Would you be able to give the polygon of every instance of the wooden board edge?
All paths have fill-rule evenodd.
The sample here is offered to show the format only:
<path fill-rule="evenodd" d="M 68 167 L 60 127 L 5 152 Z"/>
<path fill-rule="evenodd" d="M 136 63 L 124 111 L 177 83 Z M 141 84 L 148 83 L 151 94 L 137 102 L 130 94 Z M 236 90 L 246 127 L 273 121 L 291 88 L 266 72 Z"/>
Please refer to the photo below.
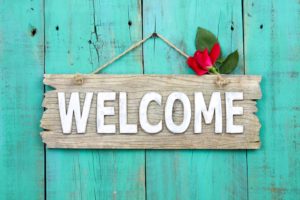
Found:
<path fill-rule="evenodd" d="M 179 140 L 182 142 L 179 144 L 170 144 L 170 142 L 162 143 L 159 144 L 147 141 L 146 144 L 136 144 L 135 140 L 128 141 L 124 141 L 125 144 L 120 145 L 118 141 L 116 142 L 111 139 L 113 137 L 118 138 L 118 135 L 112 136 L 107 136 L 110 137 L 110 144 L 105 144 L 105 145 L 97 143 L 100 139 L 96 136 L 93 140 L 89 140 L 94 142 L 86 144 L 87 141 L 83 141 L 82 138 L 78 137 L 72 138 L 72 143 L 68 143 L 70 139 L 65 137 L 60 137 L 56 138 L 52 141 L 48 141 L 47 134 L 51 134 L 51 131 L 44 131 L 40 133 L 43 141 L 46 145 L 47 148 L 76 149 L 210 149 L 223 150 L 230 149 L 234 150 L 243 149 L 259 149 L 261 144 L 260 143 L 260 139 L 258 135 L 258 140 L 238 142 L 232 141 L 235 143 L 230 143 L 230 142 L 222 144 L 215 145 L 210 145 L 207 142 L 200 145 L 196 144 L 194 139 L 193 142 L 189 142 L 188 139 L 184 140 Z M 156 138 L 156 140 L 165 141 L 160 139 L 161 138 Z M 130 137 L 136 137 L 134 136 L 127 136 Z M 189 138 L 190 136 L 186 137 Z"/>

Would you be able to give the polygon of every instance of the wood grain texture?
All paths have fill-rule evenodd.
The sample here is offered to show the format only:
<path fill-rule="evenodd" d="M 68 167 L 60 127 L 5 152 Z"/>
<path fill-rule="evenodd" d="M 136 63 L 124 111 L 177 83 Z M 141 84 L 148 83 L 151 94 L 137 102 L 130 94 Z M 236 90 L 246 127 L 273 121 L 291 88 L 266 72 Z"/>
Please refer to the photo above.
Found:
<path fill-rule="evenodd" d="M 40 119 L 42 114 L 41 104 L 43 96 L 42 78 L 44 71 L 43 65 L 44 55 L 43 43 L 44 45 L 42 1 L 5 1 L 1 0 L 0 3 L 0 178 L 0 199 L 44 199 L 44 146 L 38 136 L 41 129 L 37 123 Z"/>
<path fill-rule="evenodd" d="M 246 151 L 185 150 L 162 151 L 158 150 L 147 150 L 146 156 L 147 170 L 147 199 L 159 200 L 172 199 L 247 199 L 247 168 Z M 196 35 L 196 30 L 199 25 L 211 31 L 218 36 L 222 49 L 222 54 L 226 55 L 234 50 L 238 49 L 241 57 L 235 73 L 243 74 L 244 70 L 243 61 L 243 37 L 242 6 L 240 0 L 227 1 L 219 0 L 192 0 L 187 2 L 183 0 L 162 1 L 156 0 L 143 0 L 143 17 L 144 37 L 155 30 L 166 37 L 181 49 L 191 55 L 194 53 L 195 49 L 194 39 Z M 186 65 L 186 60 L 180 55 L 158 39 L 144 44 L 144 69 L 145 73 L 164 74 L 179 74 L 194 73 Z"/>
<path fill-rule="evenodd" d="M 109 0 L 104 0 L 81 1 L 73 0 L 69 1 L 51 0 L 45 0 L 45 7 L 46 39 L 46 73 L 88 73 L 92 71 L 101 64 L 123 51 L 133 43 L 141 39 L 141 6 L 138 1 L 132 0 L 113 1 Z M 46 170 L 47 176 L 47 199 L 144 199 L 145 195 L 145 175 L 144 150 L 133 150 L 129 151 L 119 150 L 51 150 L 47 149 L 47 166 Z M 103 73 L 142 73 L 142 48 L 129 54 L 121 60 L 103 71 Z M 127 24 L 130 19 L 132 23 L 132 27 Z"/>
<path fill-rule="evenodd" d="M 201 149 L 205 148 L 214 149 L 254 149 L 259 148 L 259 133 L 260 125 L 258 120 L 254 113 L 256 111 L 255 100 L 262 98 L 259 85 L 260 77 L 256 76 L 223 76 L 229 83 L 221 88 L 215 82 L 219 79 L 214 75 L 209 75 L 200 77 L 193 75 L 166 75 L 162 76 L 156 75 L 80 75 L 83 80 L 83 84 L 79 85 L 74 84 L 75 75 L 64 75 L 46 74 L 43 83 L 56 89 L 46 93 L 43 105 L 46 109 L 41 122 L 41 126 L 47 130 L 42 133 L 43 140 L 47 145 L 48 148 L 125 148 L 134 149 L 139 148 L 174 149 L 178 148 L 189 149 Z M 222 97 L 222 106 L 225 110 L 225 102 L 224 98 L 225 92 L 243 92 L 244 100 L 234 102 L 236 106 L 243 107 L 245 113 L 241 116 L 235 116 L 235 124 L 240 124 L 244 126 L 244 134 L 225 134 L 226 119 L 224 111 L 222 116 L 223 124 L 223 130 L 222 134 L 214 134 L 214 120 L 211 125 L 203 126 L 203 134 L 194 134 L 194 129 L 193 125 L 194 117 L 193 111 L 190 125 L 184 134 L 178 135 L 170 133 L 165 126 L 165 121 L 163 117 L 167 97 L 174 91 L 185 93 L 189 98 L 192 105 L 192 110 L 194 110 L 194 92 L 203 92 L 203 95 L 207 105 L 213 92 L 220 92 Z M 156 92 L 162 95 L 162 106 L 150 106 L 148 113 L 148 117 L 150 121 L 155 123 L 159 120 L 163 120 L 163 130 L 159 134 L 150 135 L 143 131 L 139 126 L 138 134 L 128 135 L 120 134 L 119 129 L 119 102 L 118 98 L 108 105 L 113 106 L 115 110 L 115 116 L 106 117 L 106 124 L 115 124 L 117 131 L 115 135 L 97 134 L 96 115 L 97 99 L 96 92 L 112 92 L 127 92 L 127 97 L 128 123 L 138 124 L 139 105 L 142 98 L 147 92 Z M 73 123 L 71 135 L 63 134 L 60 119 L 58 105 L 58 92 L 66 92 L 66 102 L 70 102 L 70 92 L 80 92 L 80 100 L 82 104 L 84 100 L 85 92 L 94 92 L 87 124 L 86 132 L 83 134 L 77 134 L 75 123 Z M 182 122 L 183 116 L 182 107 L 178 104 L 174 104 L 173 120 L 178 123 Z"/>
<path fill-rule="evenodd" d="M 299 38 L 300 34 L 300 6 L 299 1 L 293 0 L 287 2 L 272 0 L 258 1 L 248 0 L 244 2 L 245 34 L 245 56 L 246 70 L 247 74 L 261 74 L 263 77 L 262 86 L 263 98 L 258 104 L 259 110 L 259 114 L 262 124 L 261 134 L 262 136 L 262 149 L 259 151 L 249 151 L 248 158 L 249 199 L 299 199 L 300 195 L 300 151 L 299 147 L 300 141 L 300 115 L 299 111 L 300 93 L 300 75 L 300 42 Z"/>

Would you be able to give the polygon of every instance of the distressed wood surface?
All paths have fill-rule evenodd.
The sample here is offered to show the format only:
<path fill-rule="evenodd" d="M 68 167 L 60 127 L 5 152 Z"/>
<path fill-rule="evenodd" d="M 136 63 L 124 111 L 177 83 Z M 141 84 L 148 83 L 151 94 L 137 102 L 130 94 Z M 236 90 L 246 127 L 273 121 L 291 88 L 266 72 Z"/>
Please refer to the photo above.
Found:
<path fill-rule="evenodd" d="M 223 76 L 229 83 L 221 88 L 216 84 L 217 76 L 210 75 L 201 77 L 193 75 L 173 75 L 169 76 L 165 75 L 161 76 L 155 75 L 80 75 L 83 80 L 83 85 L 78 85 L 74 84 L 74 75 L 64 75 L 46 74 L 44 81 L 46 85 L 54 87 L 56 89 L 46 93 L 43 105 L 46 109 L 41 122 L 41 126 L 47 130 L 42 133 L 43 140 L 49 148 L 125 148 L 134 149 L 139 148 L 174 149 L 178 148 L 189 149 L 197 149 L 201 148 L 216 149 L 255 149 L 260 147 L 259 136 L 260 123 L 254 114 L 257 110 L 255 100 L 260 99 L 261 95 L 259 84 L 260 80 L 260 76 Z M 85 98 L 85 92 L 127 92 L 127 101 L 128 123 L 138 124 L 139 103 L 146 92 L 156 92 L 162 95 L 162 106 L 150 106 L 148 113 L 148 118 L 152 123 L 162 119 L 163 125 L 162 131 L 158 134 L 150 135 L 141 129 L 139 124 L 138 133 L 131 135 L 122 135 L 119 131 L 119 102 L 118 98 L 109 105 L 115 108 L 115 115 L 105 118 L 105 124 L 114 124 L 117 126 L 116 135 L 97 134 L 96 117 L 97 116 L 96 109 L 97 99 L 95 93 L 93 96 L 86 129 L 85 134 L 77 134 L 75 123 L 73 123 L 71 135 L 63 134 L 61 124 L 58 106 L 58 92 L 65 92 L 67 106 L 70 99 L 70 92 L 80 92 L 80 100 L 82 105 Z M 235 116 L 235 124 L 240 124 L 244 126 L 244 130 L 243 134 L 225 134 L 226 119 L 224 111 L 222 118 L 223 130 L 221 134 L 215 134 L 214 125 L 214 121 L 209 125 L 203 126 L 203 133 L 199 134 L 194 134 L 194 129 L 193 125 L 194 117 L 194 111 L 188 128 L 183 135 L 175 135 L 169 132 L 165 126 L 164 109 L 168 95 L 175 91 L 184 93 L 188 96 L 192 106 L 192 110 L 194 110 L 194 92 L 202 92 L 207 105 L 207 107 L 213 92 L 220 92 L 222 97 L 222 106 L 225 110 L 225 102 L 224 98 L 225 92 L 242 92 L 244 97 L 242 101 L 235 101 L 235 106 L 243 107 L 244 113 L 242 116 Z M 173 120 L 177 123 L 181 123 L 183 117 L 182 106 L 176 103 L 174 107 Z"/>
<path fill-rule="evenodd" d="M 112 1 L 108 0 L 77 1 L 45 0 L 45 16 L 46 30 L 45 28 L 46 47 L 45 68 L 47 73 L 89 73 L 95 69 L 100 65 L 123 51 L 128 47 L 142 38 L 142 33 L 141 2 L 133 0 Z M 47 199 L 144 199 L 145 195 L 145 173 L 144 150 L 139 150 L 126 151 L 120 150 L 70 150 L 66 151 L 62 150 L 46 149 L 46 156 L 47 160 L 46 167 L 46 183 Z M 102 73 L 142 73 L 142 49 L 138 49 L 129 54 L 117 63 L 102 71 Z M 132 26 L 127 25 L 129 20 L 132 22 Z"/>
<path fill-rule="evenodd" d="M 41 103 L 43 96 L 42 78 L 44 71 L 43 65 L 44 59 L 43 15 L 42 10 L 42 1 L 5 1 L 1 0 L 0 3 L 0 178 L 0 199 L 44 199 L 44 146 L 38 137 L 40 130 L 38 123 L 42 115 Z"/>
<path fill-rule="evenodd" d="M 222 199 L 226 200 L 239 199 L 247 199 L 247 160 L 246 151 L 186 150 L 175 150 L 169 151 L 151 150 L 147 150 L 146 155 L 147 199 L 159 200 L 172 199 Z M 143 2 L 143 17 L 144 37 L 155 30 L 163 35 L 184 51 L 191 55 L 194 53 L 195 49 L 194 39 L 196 35 L 196 28 L 199 26 L 206 28 L 218 36 L 222 49 L 222 54 L 225 55 L 237 49 L 241 57 L 235 73 L 243 74 L 244 70 L 243 61 L 243 36 L 242 5 L 240 0 L 227 1 L 219 0 L 193 0 L 188 2 L 181 0 L 164 1 L 156 0 L 147 0 Z M 144 69 L 145 73 L 158 74 L 179 74 L 194 73 L 190 69 L 186 67 L 186 62 L 184 58 L 157 38 L 156 40 L 144 44 Z"/>
<path fill-rule="evenodd" d="M 248 161 L 249 199 L 299 199 L 300 195 L 300 175 L 299 171 L 300 167 L 300 115 L 299 111 L 300 99 L 300 37 L 300 3 L 296 0 L 292 0 L 287 3 L 283 1 L 258 1 L 248 0 L 244 2 L 245 32 L 245 61 L 247 74 L 260 74 L 263 76 L 262 85 L 263 98 L 258 104 L 259 109 L 258 113 L 262 123 L 261 136 L 262 134 L 262 149 L 259 151 L 249 151 L 248 156 Z"/>
<path fill-rule="evenodd" d="M 299 66 L 300 3 L 296 0 L 285 1 L 273 0 L 233 0 L 229 1 L 217 0 L 166 0 L 81 0 L 60 1 L 54 0 L 14 1 L 0 0 L 0 73 L 1 79 L 0 88 L 0 199 L 158 199 L 296 199 L 300 196 L 299 149 Z M 156 30 L 190 55 L 194 52 L 194 39 L 197 25 L 209 29 L 219 37 L 224 55 L 238 48 L 241 56 L 236 72 L 263 75 L 262 84 L 263 97 L 258 104 L 258 115 L 262 123 L 261 134 L 261 149 L 257 151 L 169 150 L 47 150 L 44 157 L 39 125 L 41 113 L 43 66 L 47 73 L 89 73 L 98 66 L 124 50 L 132 44 Z M 133 73 L 178 74 L 193 73 L 187 67 L 183 58 L 158 39 L 146 43 L 103 71 L 103 73 Z M 45 47 L 46 51 L 45 61 L 42 52 Z M 245 60 L 242 58 L 244 48 Z M 46 26 L 43 31 L 43 20 Z"/>

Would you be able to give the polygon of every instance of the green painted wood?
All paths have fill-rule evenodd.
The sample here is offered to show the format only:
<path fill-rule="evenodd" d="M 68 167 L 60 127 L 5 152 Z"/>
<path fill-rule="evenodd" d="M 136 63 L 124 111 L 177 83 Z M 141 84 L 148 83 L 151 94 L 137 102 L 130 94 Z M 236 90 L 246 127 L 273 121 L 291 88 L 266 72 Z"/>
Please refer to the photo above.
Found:
<path fill-rule="evenodd" d="M 249 151 L 248 158 L 249 199 L 299 199 L 300 195 L 300 151 L 299 146 L 300 140 L 299 111 L 300 89 L 299 85 L 300 79 L 299 75 L 300 71 L 300 43 L 299 39 L 300 33 L 300 5 L 299 1 L 293 0 L 287 2 L 271 0 L 259 1 L 248 0 L 244 2 L 245 34 L 245 53 L 246 72 L 250 74 L 261 74 L 263 78 L 262 87 L 263 98 L 258 104 L 259 111 L 258 114 L 262 123 L 261 134 L 262 148 L 257 151 Z"/>
<path fill-rule="evenodd" d="M 117 1 L 112 1 L 108 0 L 104 1 L 75 1 L 46 0 L 46 73 L 88 73 L 95 69 L 100 65 L 123 51 L 133 43 L 141 39 L 142 35 L 142 30 L 141 5 L 136 1 L 131 0 Z M 144 199 L 145 195 L 145 169 L 144 150 L 51 150 L 47 149 L 47 199 Z M 142 48 L 129 54 L 116 63 L 104 70 L 103 73 L 142 73 Z"/>
<path fill-rule="evenodd" d="M 298 1 L 292 0 L 288 2 L 272 0 L 234 0 L 230 1 L 212 0 L 185 1 L 181 0 L 151 0 L 137 1 L 133 0 L 111 1 L 107 0 L 71 1 L 48 0 L 44 1 L 9 1 L 1 0 L 0 5 L 0 175 L 0 199 L 81 199 L 168 199 L 296 199 L 300 197 L 299 148 L 299 76 L 300 52 L 299 31 L 300 5 Z M 44 149 L 39 134 L 39 123 L 42 111 L 41 104 L 43 91 L 42 78 L 44 70 L 44 44 L 46 49 L 45 65 L 47 73 L 87 73 L 124 50 L 132 44 L 156 30 L 189 54 L 194 53 L 194 39 L 197 26 L 205 27 L 218 35 L 225 55 L 238 48 L 241 55 L 245 49 L 245 70 L 242 57 L 235 73 L 259 74 L 263 75 L 262 87 L 263 98 L 258 104 L 259 110 L 258 114 L 262 124 L 261 134 L 262 149 L 254 151 L 220 151 L 186 150 L 174 151 L 138 150 L 46 150 L 46 180 L 44 180 Z M 187 67 L 184 58 L 161 41 L 157 39 L 148 42 L 141 48 L 137 49 L 103 71 L 103 73 L 143 73 L 173 74 L 192 73 Z M 45 15 L 45 43 L 44 40 L 44 13 Z M 243 28 L 245 45 L 243 47 Z"/>
<path fill-rule="evenodd" d="M 0 199 L 44 199 L 44 147 L 39 134 L 40 130 L 39 123 L 42 113 L 41 104 L 43 96 L 43 90 L 42 77 L 44 70 L 43 63 L 44 59 L 43 38 L 43 16 L 42 12 L 43 6 L 41 1 L 29 2 L 31 1 L 1 1 L 0 2 L 0 75 L 1 79 L 0 84 L 0 184 Z"/>
<path fill-rule="evenodd" d="M 176 150 L 168 151 L 146 150 L 146 164 L 147 198 L 156 200 L 161 199 L 247 199 L 247 172 L 246 151 L 188 150 Z M 195 50 L 194 41 L 197 26 L 201 26 L 210 30 L 219 36 L 223 52 L 225 55 L 233 51 L 238 48 L 241 55 L 241 60 L 239 64 L 239 68 L 235 73 L 243 73 L 243 41 L 242 8 L 241 1 L 223 1 L 217 0 L 211 1 L 182 1 L 178 0 L 174 1 L 146 0 L 143 3 L 143 23 L 144 37 L 155 30 L 167 38 L 180 48 L 189 54 L 193 54 Z M 160 74 L 171 74 L 192 73 L 185 63 L 185 58 L 169 47 L 157 38 L 155 41 L 150 41 L 144 45 L 144 69 L 145 73 Z"/>

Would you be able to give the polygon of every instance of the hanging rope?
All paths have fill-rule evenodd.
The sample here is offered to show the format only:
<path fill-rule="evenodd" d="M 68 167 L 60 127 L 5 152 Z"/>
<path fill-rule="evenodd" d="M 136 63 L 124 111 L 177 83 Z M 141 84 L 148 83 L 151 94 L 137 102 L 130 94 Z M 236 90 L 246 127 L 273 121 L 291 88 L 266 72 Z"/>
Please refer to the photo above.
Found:
<path fill-rule="evenodd" d="M 106 63 L 102 65 L 98 68 L 92 72 L 92 74 L 96 74 L 111 64 L 125 55 L 134 49 L 138 47 L 151 38 L 159 38 L 162 40 L 176 51 L 187 59 L 189 56 L 164 37 L 161 35 L 157 33 L 153 33 L 136 43 L 131 46 L 126 50 L 112 59 Z M 228 81 L 225 79 L 219 74 L 217 76 L 216 84 L 220 87 L 221 87 L 226 84 L 228 84 Z M 84 84 L 83 83 L 83 78 L 80 74 L 76 74 L 74 77 L 74 83 L 78 85 Z"/>
<path fill-rule="evenodd" d="M 148 40 L 149 39 L 153 37 L 153 38 L 157 37 L 161 39 L 171 47 L 179 53 L 185 57 L 188 58 L 189 56 L 178 48 L 168 40 L 159 34 L 155 33 L 153 33 L 140 41 L 134 44 L 126 50 L 117 56 L 115 57 L 111 60 L 101 66 L 91 73 L 95 74 L 97 73 L 111 64 L 134 49 L 138 47 Z"/>

